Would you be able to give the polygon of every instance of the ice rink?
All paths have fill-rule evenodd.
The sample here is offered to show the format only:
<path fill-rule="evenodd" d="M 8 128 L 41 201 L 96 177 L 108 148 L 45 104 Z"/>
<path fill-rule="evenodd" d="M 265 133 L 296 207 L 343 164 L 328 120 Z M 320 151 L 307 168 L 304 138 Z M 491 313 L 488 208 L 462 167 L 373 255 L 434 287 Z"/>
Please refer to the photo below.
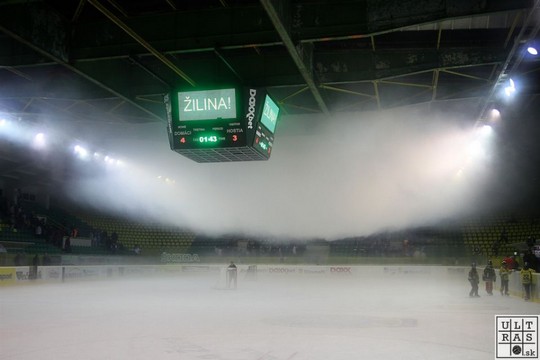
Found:
<path fill-rule="evenodd" d="M 157 278 L 73 282 L 17 286 L 0 288 L 0 360 L 41 359 L 59 360 L 72 359 L 133 359 L 260 360 L 443 359 L 478 360 L 495 358 L 495 315 L 528 315 L 540 313 L 540 304 L 513 297 L 487 296 L 481 287 L 481 298 L 468 298 L 469 285 L 466 279 L 459 281 L 442 280 L 433 276 L 420 278 L 387 277 L 381 278 L 336 277 L 320 279 L 294 276 L 260 277 L 256 280 L 246 280 L 240 277 L 237 290 L 216 290 L 217 276 L 208 274 L 190 274 Z"/>

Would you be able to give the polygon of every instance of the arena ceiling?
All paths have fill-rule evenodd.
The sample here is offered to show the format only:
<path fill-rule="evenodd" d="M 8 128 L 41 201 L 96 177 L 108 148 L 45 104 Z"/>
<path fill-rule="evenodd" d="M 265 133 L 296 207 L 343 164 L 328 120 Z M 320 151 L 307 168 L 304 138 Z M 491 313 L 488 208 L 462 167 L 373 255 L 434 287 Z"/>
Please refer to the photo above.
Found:
<path fill-rule="evenodd" d="M 528 0 L 362 0 L 356 1 L 266 0 L 79 0 L 0 0 L 0 112 L 21 121 L 38 122 L 45 117 L 76 122 L 117 122 L 121 124 L 165 123 L 163 95 L 175 89 L 191 89 L 238 84 L 266 87 L 279 102 L 285 114 L 331 114 L 381 110 L 416 105 L 447 111 L 468 111 L 478 122 L 487 117 L 510 78 L 519 79 L 520 98 L 514 107 L 529 114 L 537 112 L 540 81 L 540 61 L 525 50 L 537 41 L 540 22 L 539 2 Z M 21 154 L 2 154 L 0 164 L 1 177 L 20 181 L 36 181 L 36 161 Z"/>

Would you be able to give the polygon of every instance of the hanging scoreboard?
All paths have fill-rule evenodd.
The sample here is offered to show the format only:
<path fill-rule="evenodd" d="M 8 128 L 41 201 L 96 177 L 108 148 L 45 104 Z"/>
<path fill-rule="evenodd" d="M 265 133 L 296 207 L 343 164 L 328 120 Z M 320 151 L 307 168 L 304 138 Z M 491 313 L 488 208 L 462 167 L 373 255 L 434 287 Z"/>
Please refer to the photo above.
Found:
<path fill-rule="evenodd" d="M 166 95 L 165 100 L 168 124 L 169 143 L 172 150 L 197 162 L 219 162 L 261 160 L 268 160 L 271 154 L 274 138 L 274 134 L 280 111 L 279 107 L 264 88 L 226 88 L 207 90 L 174 92 Z"/>

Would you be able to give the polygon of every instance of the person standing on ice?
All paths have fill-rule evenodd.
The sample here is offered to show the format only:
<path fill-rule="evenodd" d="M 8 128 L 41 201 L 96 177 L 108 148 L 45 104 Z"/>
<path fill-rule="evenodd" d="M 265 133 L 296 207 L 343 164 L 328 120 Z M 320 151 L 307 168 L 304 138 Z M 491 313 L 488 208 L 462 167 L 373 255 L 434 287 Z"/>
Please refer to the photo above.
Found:
<path fill-rule="evenodd" d="M 501 295 L 503 295 L 508 296 L 509 294 L 508 288 L 509 280 L 509 275 L 512 270 L 509 269 L 505 260 L 503 260 L 501 266 L 499 270 L 499 274 L 501 279 L 501 284 L 500 291 Z"/>
<path fill-rule="evenodd" d="M 233 261 L 232 260 L 227 268 L 227 287 L 230 288 L 231 288 L 231 284 L 234 283 L 234 289 L 236 289 L 237 285 L 237 266 L 235 265 Z"/>
<path fill-rule="evenodd" d="M 523 269 L 521 269 L 520 274 L 521 281 L 525 292 L 524 295 L 524 299 L 527 301 L 531 299 L 531 289 L 533 282 L 533 275 L 534 271 L 530 268 L 528 263 L 525 263 Z"/>
<path fill-rule="evenodd" d="M 472 263 L 472 265 L 471 269 L 468 274 L 468 279 L 471 285 L 471 289 L 469 295 L 471 297 L 479 297 L 478 293 L 479 275 L 476 268 L 476 263 Z"/>
<path fill-rule="evenodd" d="M 493 284 L 496 280 L 496 274 L 491 260 L 489 260 L 488 263 L 483 272 L 483 276 L 482 277 L 485 282 L 485 287 L 486 291 L 489 295 L 493 295 Z"/>

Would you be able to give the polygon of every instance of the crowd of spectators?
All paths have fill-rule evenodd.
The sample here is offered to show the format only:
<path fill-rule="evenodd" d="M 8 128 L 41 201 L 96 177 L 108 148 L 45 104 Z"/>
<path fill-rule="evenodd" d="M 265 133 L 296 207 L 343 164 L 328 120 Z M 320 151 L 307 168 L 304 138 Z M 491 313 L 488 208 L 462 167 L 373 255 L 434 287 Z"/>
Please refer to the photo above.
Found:
<path fill-rule="evenodd" d="M 0 218 L 3 223 L 9 224 L 9 232 L 16 233 L 24 231 L 32 234 L 37 239 L 42 239 L 47 243 L 61 249 L 65 252 L 70 253 L 72 249 L 71 245 L 72 239 L 79 237 L 79 230 L 76 225 L 57 224 L 57 226 L 51 226 L 47 221 L 47 216 L 38 215 L 33 211 L 27 211 L 21 202 L 20 196 L 20 192 L 16 189 L 12 200 L 2 196 L 0 207 Z M 103 247 L 114 254 L 124 249 L 115 231 L 109 235 L 106 230 L 95 229 L 91 234 L 91 247 Z"/>
<path fill-rule="evenodd" d="M 4 197 L 2 197 L 1 202 L 0 214 L 2 221 L 9 224 L 9 231 L 16 233 L 23 229 L 32 231 L 33 234 L 38 238 L 48 238 L 50 229 L 47 225 L 46 218 L 38 216 L 35 212 L 31 211 L 30 212 L 25 210 L 19 201 L 11 201 Z"/>
<path fill-rule="evenodd" d="M 72 240 L 79 237 L 79 229 L 74 225 L 69 226 L 65 224 L 52 226 L 47 221 L 47 214 L 39 215 L 32 211 L 25 210 L 25 204 L 21 202 L 19 190 L 15 190 L 13 198 L 9 199 L 1 197 L 0 215 L 4 224 L 9 224 L 9 231 L 30 233 L 37 239 L 42 239 L 47 243 L 61 249 L 68 254 L 72 251 Z M 335 247 L 340 246 L 355 256 L 386 256 L 425 257 L 427 252 L 437 243 L 433 241 L 432 233 L 423 230 L 390 235 L 385 233 L 358 238 L 344 239 L 344 242 L 335 241 Z M 217 239 L 200 239 L 202 244 L 209 240 L 217 255 L 228 256 L 232 255 L 263 256 L 276 256 L 280 258 L 292 257 L 302 255 L 306 249 L 305 243 L 296 244 L 292 241 L 279 242 L 274 239 L 267 241 L 262 239 L 256 240 L 250 240 L 243 238 L 225 237 Z M 112 254 L 128 254 L 115 231 L 109 234 L 106 230 L 94 229 L 89 233 L 85 232 L 85 238 L 91 238 L 91 247 L 104 249 Z M 491 244 L 492 248 L 481 249 L 477 244 L 472 250 L 473 258 L 479 258 L 491 251 L 493 255 L 497 255 L 501 246 L 509 243 L 507 231 L 503 229 L 497 239 Z M 528 249 L 522 253 L 522 266 L 526 261 L 530 267 L 540 273 L 540 262 L 533 249 L 536 243 L 535 237 L 529 236 L 526 241 Z M 142 249 L 137 245 L 128 253 L 141 254 Z M 195 241 L 193 245 L 196 246 L 199 241 Z M 518 269 L 520 264 L 516 259 Z"/>
<path fill-rule="evenodd" d="M 91 243 L 92 247 L 101 247 L 106 249 L 112 254 L 116 254 L 125 250 L 123 244 L 119 240 L 118 234 L 114 231 L 109 235 L 107 231 L 99 229 L 95 229 L 90 233 Z"/>

